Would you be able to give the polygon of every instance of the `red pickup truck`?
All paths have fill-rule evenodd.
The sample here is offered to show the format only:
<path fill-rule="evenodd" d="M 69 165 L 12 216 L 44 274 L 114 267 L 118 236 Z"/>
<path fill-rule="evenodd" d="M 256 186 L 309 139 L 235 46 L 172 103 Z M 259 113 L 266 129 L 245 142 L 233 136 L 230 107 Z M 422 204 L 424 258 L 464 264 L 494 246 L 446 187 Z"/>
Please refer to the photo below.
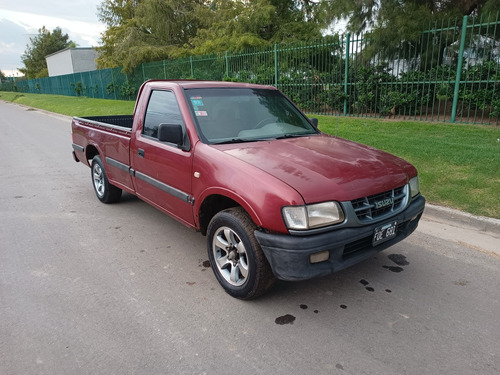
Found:
<path fill-rule="evenodd" d="M 417 172 L 412 165 L 399 158 L 367 146 L 325 134 L 318 130 L 317 120 L 308 118 L 276 88 L 242 83 L 190 81 L 146 81 L 140 89 L 133 116 L 118 116 L 74 118 L 72 122 L 73 159 L 90 166 L 93 186 L 98 199 L 106 204 L 119 201 L 123 190 L 133 194 L 188 226 L 198 230 L 207 237 L 208 258 L 217 280 L 231 296 L 243 299 L 255 298 L 265 292 L 277 278 L 284 280 L 302 280 L 329 274 L 353 265 L 402 240 L 415 230 L 424 210 L 425 200 L 420 193 Z"/>

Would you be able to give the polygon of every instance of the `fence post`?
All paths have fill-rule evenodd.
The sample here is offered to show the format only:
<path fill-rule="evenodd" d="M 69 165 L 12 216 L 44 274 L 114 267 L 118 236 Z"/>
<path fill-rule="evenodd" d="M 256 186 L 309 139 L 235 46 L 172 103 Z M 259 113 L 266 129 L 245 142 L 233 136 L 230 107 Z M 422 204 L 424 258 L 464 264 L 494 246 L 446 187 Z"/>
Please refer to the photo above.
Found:
<path fill-rule="evenodd" d="M 455 83 L 453 100 L 451 116 L 450 122 L 453 123 L 455 122 L 458 103 L 458 99 L 460 84 L 462 67 L 463 63 L 463 57 L 465 45 L 466 35 L 468 16 L 464 16 L 463 19 L 460 44 L 456 75 Z"/>
<path fill-rule="evenodd" d="M 101 90 L 101 98 L 106 98 L 105 93 L 105 89 L 103 84 L 102 75 L 102 70 L 98 70 L 99 74 L 99 78 Z"/>
<path fill-rule="evenodd" d="M 347 114 L 347 110 L 348 102 L 347 98 L 348 94 L 348 84 L 349 64 L 349 60 L 350 40 L 350 33 L 347 33 L 346 38 L 345 47 L 346 45 L 345 62 L 345 67 L 344 88 L 344 96 L 345 94 L 344 103 L 344 116 L 348 115 Z"/>
<path fill-rule="evenodd" d="M 229 77 L 229 66 L 228 51 L 226 51 L 225 54 L 226 71 L 226 77 L 230 78 Z"/>
<path fill-rule="evenodd" d="M 144 66 L 145 64 L 143 63 L 141 64 L 142 66 L 143 82 L 147 81 L 146 80 L 145 71 L 145 66 Z M 127 80 L 128 82 L 128 77 Z"/>
<path fill-rule="evenodd" d="M 278 81 L 279 77 L 278 70 L 278 51 L 277 44 L 274 44 L 274 51 L 275 69 L 275 87 L 278 88 Z"/>
<path fill-rule="evenodd" d="M 114 68 L 112 71 L 111 69 L 112 77 L 113 89 L 114 99 L 117 100 L 117 96 L 116 92 L 118 88 L 116 81 L 115 83 L 115 78 L 113 72 L 114 72 Z"/>
<path fill-rule="evenodd" d="M 194 73 L 193 62 L 193 58 L 194 57 L 190 56 L 190 64 L 191 74 L 191 78 L 194 78 Z"/>

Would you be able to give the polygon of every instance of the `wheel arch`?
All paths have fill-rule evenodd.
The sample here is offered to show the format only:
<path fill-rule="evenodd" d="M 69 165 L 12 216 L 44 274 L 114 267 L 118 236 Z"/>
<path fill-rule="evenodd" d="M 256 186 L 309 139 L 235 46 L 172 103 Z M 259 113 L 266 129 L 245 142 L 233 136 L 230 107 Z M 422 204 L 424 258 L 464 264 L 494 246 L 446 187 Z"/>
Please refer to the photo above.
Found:
<path fill-rule="evenodd" d="M 98 155 L 101 155 L 98 149 L 95 145 L 91 144 L 90 144 L 86 147 L 85 152 L 85 157 L 88 165 L 90 166 L 93 158 Z"/>
<path fill-rule="evenodd" d="M 206 196 L 200 204 L 198 211 L 198 219 L 199 229 L 202 234 L 206 235 L 208 226 L 212 218 L 218 213 L 226 209 L 234 207 L 240 207 L 244 209 L 257 226 L 261 225 L 260 221 L 252 208 L 245 202 L 235 197 L 230 197 L 230 196 L 218 193 L 214 193 Z"/>

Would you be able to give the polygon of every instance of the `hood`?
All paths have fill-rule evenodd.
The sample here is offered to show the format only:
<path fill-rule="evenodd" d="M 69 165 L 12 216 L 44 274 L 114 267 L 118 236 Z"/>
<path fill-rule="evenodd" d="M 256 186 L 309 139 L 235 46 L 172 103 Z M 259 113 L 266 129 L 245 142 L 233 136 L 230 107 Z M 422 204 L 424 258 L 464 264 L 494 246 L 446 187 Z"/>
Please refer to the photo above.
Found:
<path fill-rule="evenodd" d="M 417 172 L 412 165 L 397 157 L 376 149 L 340 138 L 336 138 L 323 134 L 315 136 L 215 146 L 219 150 L 272 175 L 294 188 L 303 198 L 306 203 L 312 203 L 332 200 L 343 201 L 351 200 L 389 190 L 406 184 Z"/>

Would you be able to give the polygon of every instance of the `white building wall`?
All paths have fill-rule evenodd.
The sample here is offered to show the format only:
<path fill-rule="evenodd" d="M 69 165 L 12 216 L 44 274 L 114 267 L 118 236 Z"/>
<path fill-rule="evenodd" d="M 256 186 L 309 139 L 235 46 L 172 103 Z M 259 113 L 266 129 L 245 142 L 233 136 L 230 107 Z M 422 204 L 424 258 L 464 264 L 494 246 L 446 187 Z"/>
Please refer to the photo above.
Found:
<path fill-rule="evenodd" d="M 71 51 L 70 49 L 66 49 L 50 55 L 46 57 L 46 60 L 48 69 L 49 77 L 73 73 Z"/>
<path fill-rule="evenodd" d="M 47 56 L 46 57 L 49 75 L 50 77 L 68 74 L 84 72 L 96 70 L 97 68 L 95 60 L 98 56 L 97 51 L 92 48 L 68 48 Z"/>
<path fill-rule="evenodd" d="M 92 48 L 82 48 L 80 49 L 72 49 L 71 54 L 73 69 L 73 73 L 85 72 L 90 71 L 96 70 L 97 68 L 95 60 L 98 56 L 96 50 Z"/>

